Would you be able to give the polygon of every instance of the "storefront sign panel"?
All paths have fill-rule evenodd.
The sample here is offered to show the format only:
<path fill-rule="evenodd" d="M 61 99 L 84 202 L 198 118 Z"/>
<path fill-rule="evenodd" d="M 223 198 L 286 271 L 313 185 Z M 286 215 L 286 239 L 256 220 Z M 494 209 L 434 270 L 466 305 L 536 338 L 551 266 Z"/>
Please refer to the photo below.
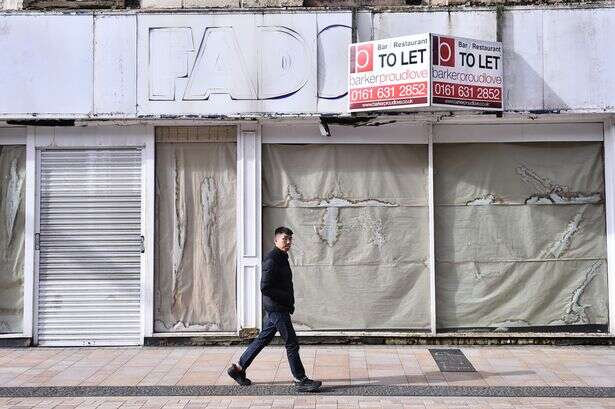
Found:
<path fill-rule="evenodd" d="M 428 33 L 418 35 L 352 44 L 349 47 L 349 103 L 350 111 L 361 111 L 424 107 L 429 105 L 429 50 L 430 38 Z"/>
<path fill-rule="evenodd" d="M 431 80 L 432 106 L 466 107 L 487 110 L 501 110 L 503 93 L 502 44 L 498 42 L 490 42 L 464 38 L 432 35 L 431 39 L 432 61 Z"/>

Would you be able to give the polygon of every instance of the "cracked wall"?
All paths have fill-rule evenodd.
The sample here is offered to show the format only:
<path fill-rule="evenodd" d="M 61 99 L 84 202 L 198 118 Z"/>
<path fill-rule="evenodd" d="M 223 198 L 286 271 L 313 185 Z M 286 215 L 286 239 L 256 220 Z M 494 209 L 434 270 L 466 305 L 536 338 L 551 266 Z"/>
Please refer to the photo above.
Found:
<path fill-rule="evenodd" d="M 284 224 L 294 231 L 294 245 L 289 255 L 294 275 L 296 309 L 293 319 L 298 329 L 309 330 L 336 329 L 424 329 L 429 328 L 428 223 L 426 179 L 427 171 L 427 147 L 418 145 L 263 145 L 263 252 L 270 251 L 273 241 L 273 229 Z"/>
<path fill-rule="evenodd" d="M 517 327 L 607 324 L 606 248 L 602 143 L 540 143 L 524 144 L 450 144 L 434 146 L 435 168 L 436 268 L 438 328 L 486 328 L 505 330 Z"/>
<path fill-rule="evenodd" d="M 157 143 L 156 148 L 156 221 L 155 303 L 155 332 L 206 331 L 236 331 L 235 260 L 236 198 L 236 143 L 195 142 L 191 143 Z"/>
<path fill-rule="evenodd" d="M 0 145 L 0 300 L 0 333 L 22 333 L 23 311 L 24 255 L 25 202 L 25 146 Z"/>

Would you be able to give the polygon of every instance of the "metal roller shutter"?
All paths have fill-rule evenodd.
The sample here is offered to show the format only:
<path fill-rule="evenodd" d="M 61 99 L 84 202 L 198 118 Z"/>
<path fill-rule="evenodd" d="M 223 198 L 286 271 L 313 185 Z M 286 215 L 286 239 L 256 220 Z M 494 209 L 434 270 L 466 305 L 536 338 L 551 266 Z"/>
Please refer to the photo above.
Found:
<path fill-rule="evenodd" d="M 141 329 L 140 306 L 140 274 L 142 239 L 141 234 L 141 151 L 137 149 L 124 150 L 44 150 L 40 152 L 39 206 L 40 218 L 38 294 L 38 345 L 139 345 Z"/>

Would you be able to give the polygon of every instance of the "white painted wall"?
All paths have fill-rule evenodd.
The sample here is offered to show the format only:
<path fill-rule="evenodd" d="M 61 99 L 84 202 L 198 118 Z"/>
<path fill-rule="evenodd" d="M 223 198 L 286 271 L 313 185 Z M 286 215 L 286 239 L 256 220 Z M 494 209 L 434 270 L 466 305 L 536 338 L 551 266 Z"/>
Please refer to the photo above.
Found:
<path fill-rule="evenodd" d="M 94 90 L 93 100 L 94 114 L 98 116 L 127 116 L 131 117 L 136 115 L 136 99 L 137 57 L 136 50 L 137 38 L 136 15 L 99 15 L 94 18 Z"/>
<path fill-rule="evenodd" d="M 28 117 L 34 114 L 44 114 L 59 115 L 68 117 L 85 116 L 92 113 L 93 66 L 93 15 L 20 15 L 2 14 L 0 18 L 0 93 L 0 116 L 18 117 Z"/>

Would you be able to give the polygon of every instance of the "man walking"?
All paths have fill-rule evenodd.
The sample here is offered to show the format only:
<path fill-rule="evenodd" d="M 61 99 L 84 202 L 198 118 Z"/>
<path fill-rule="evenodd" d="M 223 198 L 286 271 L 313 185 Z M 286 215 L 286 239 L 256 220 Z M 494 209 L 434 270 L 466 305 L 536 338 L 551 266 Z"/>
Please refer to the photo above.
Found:
<path fill-rule="evenodd" d="M 262 269 L 261 289 L 263 306 L 267 313 L 267 317 L 262 331 L 257 338 L 253 340 L 242 355 L 238 364 L 232 364 L 227 372 L 239 385 L 248 386 L 252 382 L 246 378 L 246 370 L 260 351 L 272 341 L 278 330 L 285 342 L 289 365 L 294 378 L 294 383 L 300 392 L 312 392 L 318 390 L 323 382 L 308 379 L 300 358 L 298 340 L 290 316 L 294 311 L 294 293 L 292 279 L 292 272 L 288 260 L 288 252 L 291 246 L 293 233 L 288 227 L 280 227 L 275 230 L 274 248 L 263 258 Z"/>

